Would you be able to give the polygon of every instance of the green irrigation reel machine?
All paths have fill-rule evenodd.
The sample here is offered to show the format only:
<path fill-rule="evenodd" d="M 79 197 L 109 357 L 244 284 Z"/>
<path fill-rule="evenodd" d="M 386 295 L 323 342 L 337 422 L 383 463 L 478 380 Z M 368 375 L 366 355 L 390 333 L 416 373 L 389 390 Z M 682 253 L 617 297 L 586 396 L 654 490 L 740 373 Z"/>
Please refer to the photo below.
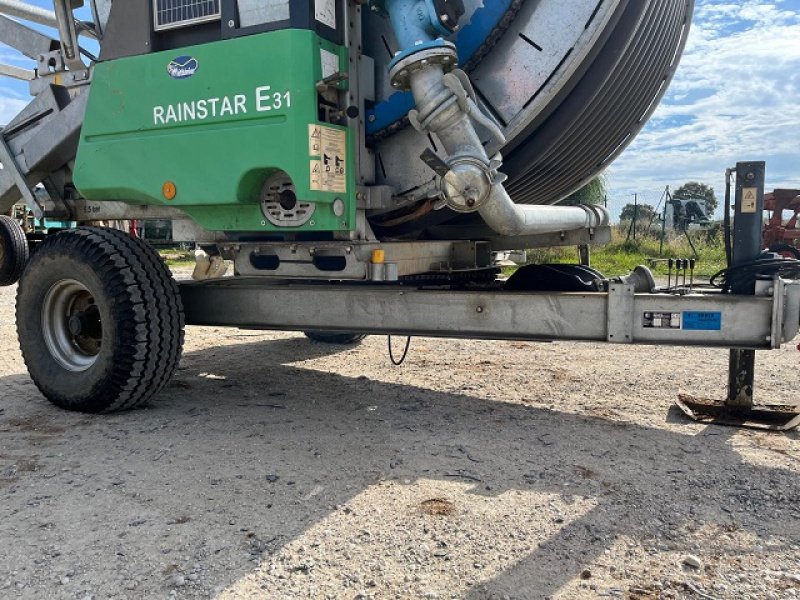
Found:
<path fill-rule="evenodd" d="M 514 249 L 603 243 L 610 239 L 609 214 L 598 206 L 559 206 L 559 202 L 603 171 L 643 127 L 671 80 L 686 42 L 694 4 L 687 0 L 247 0 L 54 0 L 52 12 L 13 0 L 0 1 L 0 40 L 28 57 L 31 67 L 0 65 L 0 74 L 28 81 L 33 100 L 0 131 L 0 214 L 23 201 L 35 216 L 89 224 L 45 238 L 29 260 L 21 258 L 23 239 L 6 218 L 0 231 L 3 283 L 19 282 L 17 320 L 22 351 L 33 380 L 48 399 L 65 408 L 96 412 L 128 408 L 145 402 L 168 382 L 180 358 L 184 323 L 307 331 L 318 339 L 351 343 L 372 332 L 508 339 L 566 339 L 770 348 L 794 336 L 800 299 L 791 283 L 775 277 L 770 293 L 737 295 L 659 292 L 645 273 L 610 281 L 585 266 L 522 269 L 510 286 L 498 280 L 494 254 Z M 206 258 L 234 263 L 231 275 L 221 269 L 195 270 L 196 281 L 179 283 L 144 242 L 105 223 L 170 218 L 175 240 L 197 243 Z M 739 310 L 758 311 L 757 324 L 742 328 Z M 776 317 L 776 289 L 786 293 Z"/>

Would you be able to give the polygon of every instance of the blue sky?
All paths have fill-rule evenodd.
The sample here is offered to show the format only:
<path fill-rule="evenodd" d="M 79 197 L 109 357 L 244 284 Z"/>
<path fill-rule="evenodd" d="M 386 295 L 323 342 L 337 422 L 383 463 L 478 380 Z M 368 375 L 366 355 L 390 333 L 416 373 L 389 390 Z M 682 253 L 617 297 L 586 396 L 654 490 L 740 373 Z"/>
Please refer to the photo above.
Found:
<path fill-rule="evenodd" d="M 5 77 L 0 76 L 0 126 L 5 123 L 17 113 L 30 99 L 27 83 L 21 82 Z M 0 42 L 0 63 L 8 64 L 32 69 L 35 63 Z M 51 0 L 21 0 L 25 3 L 53 10 L 53 4 Z M 97 43 L 82 36 L 81 45 L 91 52 L 97 52 Z M 88 21 L 92 21 L 91 12 L 87 7 L 77 10 L 78 17 Z M 26 22 L 26 25 L 32 26 L 49 35 L 57 38 L 57 31 Z"/>
<path fill-rule="evenodd" d="M 608 170 L 609 206 L 615 218 L 637 192 L 641 201 L 656 205 L 667 184 L 675 188 L 688 180 L 697 180 L 713 186 L 721 197 L 724 183 L 724 169 L 742 160 L 765 160 L 767 164 L 767 188 L 800 187 L 800 0 L 698 0 L 692 32 L 678 73 L 664 100 L 647 126 L 626 151 Z M 0 77 L 0 123 L 5 122 L 25 104 L 28 98 L 27 85 Z M 0 62 L 25 66 L 30 64 L 5 46 L 0 46 Z M 28 0 L 33 4 L 50 7 L 48 0 Z"/>
<path fill-rule="evenodd" d="M 724 170 L 739 161 L 764 160 L 767 164 L 767 188 L 787 187 L 800 188 L 800 0 L 727 0 L 698 0 L 689 41 L 678 72 L 662 103 L 646 127 L 626 151 L 608 170 L 609 206 L 614 216 L 638 193 L 641 201 L 656 205 L 667 184 L 674 189 L 686 181 L 697 180 L 712 186 L 720 198 L 724 190 Z"/>

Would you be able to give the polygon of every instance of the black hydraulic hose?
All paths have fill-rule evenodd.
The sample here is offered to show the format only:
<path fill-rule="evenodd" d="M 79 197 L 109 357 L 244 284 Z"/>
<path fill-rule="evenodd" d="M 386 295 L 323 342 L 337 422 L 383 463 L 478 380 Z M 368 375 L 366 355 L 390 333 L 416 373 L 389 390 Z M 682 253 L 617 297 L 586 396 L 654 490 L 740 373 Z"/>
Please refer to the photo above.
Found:
<path fill-rule="evenodd" d="M 732 265 L 731 215 L 730 212 L 731 190 L 731 179 L 732 169 L 726 169 L 726 176 L 725 200 L 724 215 L 724 224 L 723 229 L 726 263 L 729 269 Z"/>
<path fill-rule="evenodd" d="M 402 355 L 399 359 L 396 359 L 393 352 L 392 340 L 392 336 L 390 335 L 386 337 L 388 337 L 388 346 L 389 356 L 391 361 L 393 365 L 398 366 L 402 365 L 405 361 L 408 354 L 411 342 L 411 336 L 407 336 L 404 349 Z"/>
<path fill-rule="evenodd" d="M 764 253 L 755 260 L 721 270 L 711 278 L 711 285 L 722 288 L 724 292 L 728 293 L 733 289 L 737 289 L 751 285 L 759 278 L 781 276 L 793 279 L 800 277 L 800 260 L 784 258 L 776 258 L 772 253 Z"/>

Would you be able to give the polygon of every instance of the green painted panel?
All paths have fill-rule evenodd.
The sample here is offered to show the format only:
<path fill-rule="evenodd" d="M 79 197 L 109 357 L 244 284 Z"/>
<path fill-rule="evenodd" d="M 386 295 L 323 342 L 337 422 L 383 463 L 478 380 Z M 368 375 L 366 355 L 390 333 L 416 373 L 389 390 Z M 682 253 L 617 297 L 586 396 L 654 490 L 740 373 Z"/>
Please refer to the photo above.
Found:
<path fill-rule="evenodd" d="M 316 82 L 322 79 L 321 51 L 338 56 L 342 70 L 346 72 L 347 52 L 306 30 L 284 30 L 97 64 L 95 69 L 74 175 L 76 186 L 86 199 L 179 207 L 206 229 L 222 231 L 328 231 L 353 229 L 355 222 L 355 190 L 354 136 L 346 128 L 325 125 L 345 132 L 345 176 L 335 192 L 312 189 L 312 162 L 309 135 L 310 126 L 319 125 Z M 260 211 L 259 194 L 265 179 L 280 170 L 290 175 L 300 201 L 317 203 L 312 219 L 299 228 L 278 227 L 268 222 Z M 167 200 L 161 190 L 166 182 L 174 183 L 177 192 L 173 200 Z M 334 216 L 333 203 L 339 197 L 346 203 L 343 216 Z"/>

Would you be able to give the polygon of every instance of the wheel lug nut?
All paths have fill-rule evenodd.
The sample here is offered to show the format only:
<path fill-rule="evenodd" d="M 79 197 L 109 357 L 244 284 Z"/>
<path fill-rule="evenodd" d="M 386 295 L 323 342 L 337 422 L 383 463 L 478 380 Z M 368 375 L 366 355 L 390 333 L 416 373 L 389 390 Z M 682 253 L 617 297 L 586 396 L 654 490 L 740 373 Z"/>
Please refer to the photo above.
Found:
<path fill-rule="evenodd" d="M 81 318 L 77 315 L 74 315 L 69 318 L 68 326 L 70 333 L 75 336 L 80 335 L 81 331 L 82 333 L 83 326 Z"/>

